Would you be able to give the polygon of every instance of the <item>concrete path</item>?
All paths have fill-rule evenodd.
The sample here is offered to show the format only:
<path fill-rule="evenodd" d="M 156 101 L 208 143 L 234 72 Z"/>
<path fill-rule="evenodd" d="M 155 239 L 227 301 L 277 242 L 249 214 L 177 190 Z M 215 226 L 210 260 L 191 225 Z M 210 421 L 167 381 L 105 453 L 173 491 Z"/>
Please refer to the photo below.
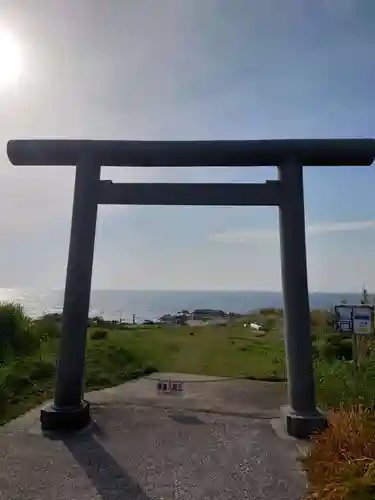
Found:
<path fill-rule="evenodd" d="M 0 500 L 52 500 L 56 499 L 105 500 L 142 500 L 153 499 L 174 500 L 247 499 L 298 500 L 304 495 L 305 479 L 296 460 L 298 452 L 296 441 L 285 436 L 277 418 L 279 406 L 285 402 L 285 385 L 172 374 L 158 374 L 116 388 L 87 394 L 87 399 L 92 402 L 93 425 L 73 436 L 43 435 L 38 422 L 39 410 L 34 410 L 3 427 L 0 433 Z M 157 379 L 188 380 L 181 396 L 159 395 L 156 390 Z"/>

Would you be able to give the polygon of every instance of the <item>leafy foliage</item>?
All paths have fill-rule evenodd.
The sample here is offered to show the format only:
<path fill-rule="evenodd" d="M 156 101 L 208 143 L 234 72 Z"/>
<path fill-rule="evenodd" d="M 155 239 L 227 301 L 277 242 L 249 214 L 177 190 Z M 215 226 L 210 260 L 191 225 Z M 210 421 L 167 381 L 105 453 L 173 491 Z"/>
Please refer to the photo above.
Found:
<path fill-rule="evenodd" d="M 332 334 L 327 336 L 323 345 L 322 344 L 321 353 L 324 358 L 328 360 L 340 359 L 343 360 L 353 360 L 353 343 L 352 338 L 346 338 L 341 335 L 337 334 Z"/>
<path fill-rule="evenodd" d="M 39 339 L 33 330 L 31 320 L 25 313 L 21 305 L 12 303 L 0 303 L 0 362 L 4 362 L 5 359 L 11 356 L 31 353 L 39 348 Z"/>
<path fill-rule="evenodd" d="M 331 361 L 323 359 L 317 360 L 315 364 L 315 374 L 318 400 L 320 405 L 325 409 L 342 407 L 349 410 L 351 407 L 359 404 L 368 409 L 373 409 L 375 404 L 375 360 L 371 358 L 366 360 L 362 363 L 357 371 L 353 362 L 336 360 Z"/>
<path fill-rule="evenodd" d="M 96 329 L 91 332 L 91 339 L 94 340 L 103 340 L 107 338 L 108 334 L 108 330 L 104 329 Z"/>
<path fill-rule="evenodd" d="M 60 337 L 61 331 L 61 327 L 59 322 L 53 319 L 48 318 L 44 317 L 34 321 L 32 325 L 32 329 L 36 336 L 42 341 L 46 341 L 50 339 L 55 339 Z"/>

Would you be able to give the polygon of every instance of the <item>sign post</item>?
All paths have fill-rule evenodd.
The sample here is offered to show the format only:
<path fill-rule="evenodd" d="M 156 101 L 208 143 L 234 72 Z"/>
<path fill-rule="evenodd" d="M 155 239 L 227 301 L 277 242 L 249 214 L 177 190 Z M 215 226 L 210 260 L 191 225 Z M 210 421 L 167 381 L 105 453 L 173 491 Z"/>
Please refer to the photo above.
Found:
<path fill-rule="evenodd" d="M 339 333 L 352 335 L 353 343 L 353 358 L 355 370 L 355 375 L 356 393 L 358 393 L 358 378 L 360 367 L 359 347 L 361 341 L 364 337 L 369 336 L 374 333 L 374 307 L 366 304 L 354 305 L 341 304 L 335 306 L 335 331 Z"/>
<path fill-rule="evenodd" d="M 339 333 L 350 334 L 357 336 L 367 336 L 372 334 L 374 329 L 374 307 L 366 304 L 354 305 L 341 304 L 335 306 L 335 331 Z"/>

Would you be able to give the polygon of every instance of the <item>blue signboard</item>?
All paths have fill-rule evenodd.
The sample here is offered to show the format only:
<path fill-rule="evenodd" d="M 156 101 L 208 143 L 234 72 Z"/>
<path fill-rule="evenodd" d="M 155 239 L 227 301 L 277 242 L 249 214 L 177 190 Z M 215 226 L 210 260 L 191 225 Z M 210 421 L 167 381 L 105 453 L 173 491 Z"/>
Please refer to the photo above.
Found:
<path fill-rule="evenodd" d="M 362 335 L 369 335 L 373 333 L 374 319 L 374 307 L 367 305 L 353 305 L 341 304 L 335 306 L 335 315 L 334 328 L 335 332 Z"/>

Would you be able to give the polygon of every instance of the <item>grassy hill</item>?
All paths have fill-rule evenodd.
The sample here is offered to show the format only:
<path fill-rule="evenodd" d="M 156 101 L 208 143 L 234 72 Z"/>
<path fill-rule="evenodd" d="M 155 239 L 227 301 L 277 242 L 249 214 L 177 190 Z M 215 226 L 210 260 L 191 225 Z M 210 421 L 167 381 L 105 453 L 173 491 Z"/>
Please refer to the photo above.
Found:
<path fill-rule="evenodd" d="M 112 386 L 153 371 L 191 373 L 275 381 L 285 381 L 286 369 L 283 337 L 282 333 L 283 317 L 282 310 L 264 309 L 240 318 L 235 318 L 226 325 L 197 327 L 156 325 L 119 325 L 108 323 L 88 327 L 86 363 L 86 386 L 88 390 Z M 60 333 L 60 322 L 50 317 L 33 321 L 24 314 L 21 307 L 4 303 L 0 308 L 0 353 L 2 361 L 0 365 L 0 422 L 4 422 L 52 396 Z M 313 311 L 311 315 L 312 336 L 316 366 L 318 392 L 323 406 L 340 403 L 343 398 L 352 401 L 354 392 L 352 364 L 338 358 L 351 358 L 351 340 L 341 338 L 330 332 L 330 313 L 322 311 Z M 367 386 L 361 392 L 366 393 L 369 376 L 375 378 L 372 361 L 367 361 L 366 377 L 360 384 Z M 254 331 L 244 327 L 244 322 L 255 322 L 264 326 L 264 331 Z"/>

